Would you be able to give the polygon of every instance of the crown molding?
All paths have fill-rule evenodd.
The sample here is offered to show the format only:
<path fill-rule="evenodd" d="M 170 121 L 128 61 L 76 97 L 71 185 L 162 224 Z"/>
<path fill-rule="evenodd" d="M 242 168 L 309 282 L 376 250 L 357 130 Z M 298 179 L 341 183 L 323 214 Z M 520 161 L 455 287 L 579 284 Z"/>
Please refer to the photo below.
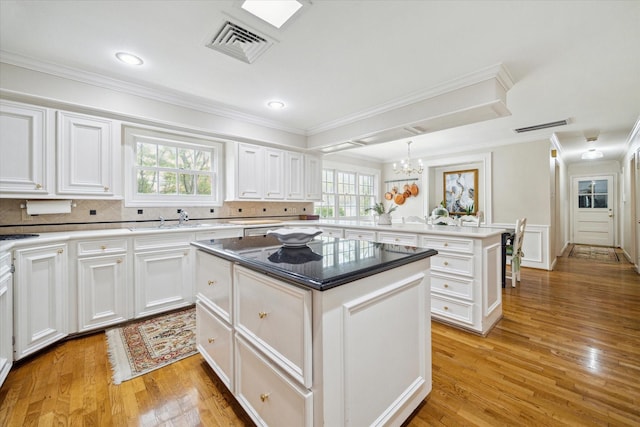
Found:
<path fill-rule="evenodd" d="M 291 133 L 301 135 L 306 135 L 305 131 L 301 129 L 285 126 L 281 123 L 239 111 L 211 100 L 175 91 L 162 87 L 156 87 L 128 82 L 91 72 L 76 69 L 59 64 L 35 59 L 22 55 L 0 50 L 0 62 L 19 67 L 99 87 L 191 109 L 198 111 L 216 115 L 226 118 L 245 122 Z"/>
<path fill-rule="evenodd" d="M 339 119 L 322 124 L 308 129 L 307 136 L 318 134 L 327 131 L 384 113 L 463 88 L 491 79 L 495 79 L 503 88 L 506 92 L 514 86 L 513 80 L 509 72 L 503 64 L 499 63 L 482 69 L 455 79 L 450 80 L 437 86 L 428 89 L 415 92 L 395 99 L 381 105 L 352 114 Z"/>

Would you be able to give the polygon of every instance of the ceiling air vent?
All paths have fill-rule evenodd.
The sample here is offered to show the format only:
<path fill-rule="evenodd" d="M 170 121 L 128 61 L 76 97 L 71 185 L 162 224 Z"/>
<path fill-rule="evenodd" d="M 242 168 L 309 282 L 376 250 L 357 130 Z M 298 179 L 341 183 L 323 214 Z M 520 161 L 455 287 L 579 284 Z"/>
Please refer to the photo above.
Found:
<path fill-rule="evenodd" d="M 247 63 L 252 63 L 273 44 L 273 42 L 256 33 L 231 22 L 226 21 L 211 42 L 206 46 Z"/>
<path fill-rule="evenodd" d="M 568 124 L 568 120 L 562 120 L 558 121 L 552 122 L 547 123 L 514 129 L 515 133 L 521 133 L 533 131 L 548 128 L 559 126 L 563 126 Z"/>

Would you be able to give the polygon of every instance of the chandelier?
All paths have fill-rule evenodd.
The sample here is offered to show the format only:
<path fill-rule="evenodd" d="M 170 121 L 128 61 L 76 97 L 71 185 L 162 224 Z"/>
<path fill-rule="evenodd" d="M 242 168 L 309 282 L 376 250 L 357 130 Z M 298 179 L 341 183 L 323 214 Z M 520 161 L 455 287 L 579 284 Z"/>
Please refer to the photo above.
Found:
<path fill-rule="evenodd" d="M 411 159 L 410 148 L 412 141 L 407 142 L 408 147 L 407 150 L 408 154 L 406 159 L 401 160 L 399 169 L 396 163 L 393 164 L 393 170 L 396 174 L 403 173 L 408 175 L 415 174 L 421 174 L 424 170 L 421 158 L 420 160 L 419 158 L 417 167 L 413 167 Z"/>

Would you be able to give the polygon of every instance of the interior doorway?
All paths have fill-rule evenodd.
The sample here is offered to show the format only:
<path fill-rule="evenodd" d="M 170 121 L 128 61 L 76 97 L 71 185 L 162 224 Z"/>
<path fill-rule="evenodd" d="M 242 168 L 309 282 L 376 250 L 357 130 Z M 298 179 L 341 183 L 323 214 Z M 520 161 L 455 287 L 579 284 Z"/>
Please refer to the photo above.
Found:
<path fill-rule="evenodd" d="M 582 244 L 606 246 L 614 246 L 614 222 L 615 218 L 614 203 L 614 175 L 600 175 L 602 176 L 573 177 L 571 194 L 572 200 L 572 242 L 576 244 Z"/>

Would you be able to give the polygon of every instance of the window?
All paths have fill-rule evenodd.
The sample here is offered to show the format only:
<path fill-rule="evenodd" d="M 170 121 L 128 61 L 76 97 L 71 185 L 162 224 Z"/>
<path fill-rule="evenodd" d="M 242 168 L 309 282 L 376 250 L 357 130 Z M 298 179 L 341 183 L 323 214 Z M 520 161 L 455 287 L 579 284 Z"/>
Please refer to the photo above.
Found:
<path fill-rule="evenodd" d="M 604 180 L 582 180 L 578 181 L 578 204 L 579 208 L 608 208 L 608 182 L 605 178 Z"/>
<path fill-rule="evenodd" d="M 377 178 L 376 174 L 368 172 L 348 171 L 328 168 L 322 170 L 322 202 L 315 203 L 315 213 L 319 215 L 323 218 L 358 218 L 365 217 L 369 215 L 365 210 L 373 205 L 376 199 L 377 189 Z"/>
<path fill-rule="evenodd" d="M 125 178 L 126 187 L 125 196 L 126 206 L 220 206 L 221 202 L 219 195 L 221 191 L 219 179 L 220 157 L 223 143 L 181 135 L 177 135 L 143 129 L 125 128 L 126 151 L 125 162 L 126 169 Z"/>

